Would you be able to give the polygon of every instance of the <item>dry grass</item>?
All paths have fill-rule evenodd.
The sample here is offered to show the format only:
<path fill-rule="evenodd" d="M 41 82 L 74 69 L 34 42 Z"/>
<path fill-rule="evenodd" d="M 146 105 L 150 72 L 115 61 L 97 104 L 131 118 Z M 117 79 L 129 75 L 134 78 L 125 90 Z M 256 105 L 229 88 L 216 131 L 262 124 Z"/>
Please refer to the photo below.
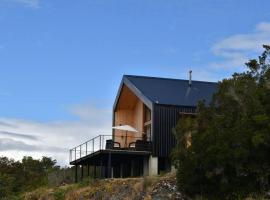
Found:
<path fill-rule="evenodd" d="M 86 183 L 69 185 L 55 188 L 42 188 L 22 196 L 22 200 L 83 200 L 87 199 L 110 200 L 142 200 L 140 199 L 151 200 L 151 192 L 153 188 L 163 177 L 156 176 L 158 177 L 131 178 L 119 179 L 108 179 L 92 181 Z"/>

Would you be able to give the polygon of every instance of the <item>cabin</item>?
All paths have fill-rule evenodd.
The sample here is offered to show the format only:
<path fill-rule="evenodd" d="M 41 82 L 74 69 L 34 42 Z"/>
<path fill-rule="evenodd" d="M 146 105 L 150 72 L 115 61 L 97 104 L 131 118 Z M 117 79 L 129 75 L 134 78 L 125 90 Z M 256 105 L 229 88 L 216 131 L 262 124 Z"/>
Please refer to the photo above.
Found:
<path fill-rule="evenodd" d="M 112 134 L 106 135 L 99 135 L 70 150 L 70 164 L 75 166 L 75 179 L 78 180 L 78 168 L 80 168 L 80 174 L 82 179 L 87 169 L 87 175 L 99 178 L 106 178 L 131 177 L 151 175 L 155 175 L 165 171 L 169 171 L 173 168 L 170 155 L 176 144 L 176 140 L 173 133 L 173 129 L 182 116 L 195 115 L 197 103 L 202 100 L 206 102 L 206 104 L 210 103 L 212 96 L 217 90 L 218 84 L 213 82 L 197 81 L 192 81 L 190 73 L 190 80 L 185 80 L 153 77 L 126 75 L 123 76 L 113 107 Z"/>

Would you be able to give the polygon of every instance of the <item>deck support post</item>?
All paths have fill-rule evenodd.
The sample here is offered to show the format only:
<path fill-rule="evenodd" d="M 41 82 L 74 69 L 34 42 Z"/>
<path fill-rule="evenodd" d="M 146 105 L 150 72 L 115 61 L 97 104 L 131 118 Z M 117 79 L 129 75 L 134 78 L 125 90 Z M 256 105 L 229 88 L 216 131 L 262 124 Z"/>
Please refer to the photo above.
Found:
<path fill-rule="evenodd" d="M 93 176 L 95 180 L 96 177 L 96 163 L 94 163 Z"/>
<path fill-rule="evenodd" d="M 90 177 L 90 167 L 88 163 L 87 166 L 87 176 Z"/>
<path fill-rule="evenodd" d="M 115 168 L 111 167 L 111 178 L 114 178 L 114 169 Z"/>
<path fill-rule="evenodd" d="M 83 180 L 84 173 L 83 175 L 84 172 L 83 169 L 84 168 L 82 164 L 81 166 L 81 180 Z"/>
<path fill-rule="evenodd" d="M 143 160 L 143 176 L 148 176 L 149 174 L 149 158 L 148 157 L 144 157 Z"/>
<path fill-rule="evenodd" d="M 131 169 L 130 167 L 131 171 L 130 172 L 130 176 L 133 177 L 134 175 L 134 162 L 135 161 L 131 160 Z"/>
<path fill-rule="evenodd" d="M 103 178 L 103 161 L 101 157 L 100 162 L 100 177 L 98 178 Z"/>
<path fill-rule="evenodd" d="M 120 178 L 123 178 L 123 163 L 121 161 L 120 168 Z"/>
<path fill-rule="evenodd" d="M 97 166 L 96 162 L 94 162 L 93 171 L 93 178 L 96 179 L 97 177 L 97 169 L 96 164 Z"/>
<path fill-rule="evenodd" d="M 158 174 L 158 157 L 156 157 L 150 156 L 149 159 L 149 166 L 148 164 L 149 168 L 149 176 L 159 175 Z"/>
<path fill-rule="evenodd" d="M 111 171 L 111 151 L 109 151 L 108 158 L 108 167 L 107 172 L 108 170 L 108 176 L 107 174 L 108 178 L 112 178 L 111 175 L 112 174 Z"/>
<path fill-rule="evenodd" d="M 78 175 L 77 170 L 78 166 L 79 165 L 75 164 L 75 183 L 79 182 L 78 181 Z"/>

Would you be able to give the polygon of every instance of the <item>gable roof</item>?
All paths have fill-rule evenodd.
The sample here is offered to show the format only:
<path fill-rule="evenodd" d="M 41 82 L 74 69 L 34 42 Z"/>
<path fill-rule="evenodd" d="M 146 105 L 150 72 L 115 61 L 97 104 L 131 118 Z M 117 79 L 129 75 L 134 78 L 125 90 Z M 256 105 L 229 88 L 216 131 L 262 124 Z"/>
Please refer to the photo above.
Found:
<path fill-rule="evenodd" d="M 178 106 L 191 106 L 193 107 L 197 105 L 198 101 L 205 100 L 207 105 L 209 104 L 213 95 L 217 90 L 219 84 L 214 82 L 194 81 L 193 79 L 191 87 L 189 87 L 189 80 L 174 79 L 166 78 L 150 77 L 142 76 L 124 75 L 120 89 L 121 90 L 123 84 L 127 85 L 131 90 L 145 102 L 149 105 L 150 101 L 153 104 L 158 104 Z M 115 105 L 116 106 L 120 92 L 119 90 Z"/>

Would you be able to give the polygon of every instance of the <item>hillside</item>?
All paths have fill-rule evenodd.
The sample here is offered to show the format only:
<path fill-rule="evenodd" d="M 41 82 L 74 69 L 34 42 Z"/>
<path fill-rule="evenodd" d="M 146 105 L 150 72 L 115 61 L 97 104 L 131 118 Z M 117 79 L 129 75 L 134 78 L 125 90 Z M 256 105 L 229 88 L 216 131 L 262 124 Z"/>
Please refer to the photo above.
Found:
<path fill-rule="evenodd" d="M 155 200 L 178 199 L 184 199 L 178 191 L 177 193 L 175 174 L 166 174 L 166 175 L 157 177 L 118 179 L 108 179 L 85 182 L 78 184 L 68 185 L 62 186 L 55 188 L 45 188 L 39 189 L 29 193 L 24 194 L 20 199 L 31 200 L 78 200 L 90 199 L 97 200 L 120 200 L 124 199 L 128 200 L 132 199 L 137 200 L 150 200 L 155 199 Z"/>

